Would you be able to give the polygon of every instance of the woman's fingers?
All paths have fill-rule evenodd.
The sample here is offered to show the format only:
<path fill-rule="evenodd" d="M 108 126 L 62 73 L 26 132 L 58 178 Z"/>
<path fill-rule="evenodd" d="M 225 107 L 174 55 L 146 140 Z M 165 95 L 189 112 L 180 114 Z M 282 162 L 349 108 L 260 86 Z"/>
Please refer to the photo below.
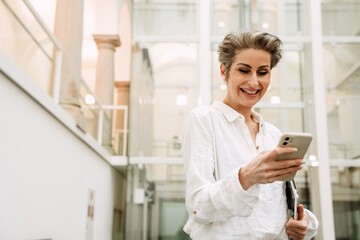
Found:
<path fill-rule="evenodd" d="M 275 158 L 280 155 L 287 153 L 293 153 L 297 152 L 297 148 L 289 147 L 276 147 L 273 152 L 273 153 L 275 156 Z"/>
<path fill-rule="evenodd" d="M 256 157 L 247 165 L 240 169 L 239 174 L 239 180 L 244 188 L 243 184 L 250 187 L 254 184 L 259 183 L 268 183 L 276 181 L 281 179 L 290 175 L 295 171 L 299 170 L 303 167 L 301 165 L 305 163 L 302 159 L 295 159 L 287 160 L 275 161 L 276 156 L 285 153 L 289 153 L 296 152 L 296 149 L 288 147 L 280 148 L 279 147 L 272 150 L 266 150 L 261 153 Z M 244 178 L 245 174 L 247 177 L 245 182 Z"/>
<path fill-rule="evenodd" d="M 275 181 L 280 180 L 286 177 L 291 175 L 292 174 L 296 171 L 302 169 L 302 166 L 298 166 L 296 167 L 280 170 L 278 170 L 272 173 L 272 175 L 268 177 L 268 179 L 270 183 Z"/>
<path fill-rule="evenodd" d="M 272 170 L 284 169 L 293 167 L 300 166 L 305 163 L 305 161 L 301 159 L 291 159 L 293 160 L 288 160 L 274 161 L 271 163 L 269 163 L 269 166 L 271 169 Z"/>
<path fill-rule="evenodd" d="M 289 237 L 289 239 L 296 240 L 303 240 L 305 236 L 304 234 L 300 234 L 296 232 L 290 231 L 292 230 L 287 230 L 286 232 Z"/>

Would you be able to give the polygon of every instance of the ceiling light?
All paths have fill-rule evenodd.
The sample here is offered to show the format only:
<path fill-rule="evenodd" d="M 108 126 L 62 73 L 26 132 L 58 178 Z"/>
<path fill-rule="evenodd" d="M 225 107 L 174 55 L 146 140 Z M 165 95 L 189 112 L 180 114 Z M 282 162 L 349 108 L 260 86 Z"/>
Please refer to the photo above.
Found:
<path fill-rule="evenodd" d="M 266 29 L 269 27 L 269 24 L 266 22 L 265 21 L 262 25 L 263 28 Z"/>
<path fill-rule="evenodd" d="M 309 158 L 310 161 L 316 161 L 317 159 L 318 158 L 314 155 L 310 155 Z"/>
<path fill-rule="evenodd" d="M 319 166 L 319 162 L 317 161 L 313 161 L 312 163 L 311 161 L 311 166 L 314 167 L 315 167 Z"/>
<path fill-rule="evenodd" d="M 177 95 L 176 100 L 176 104 L 180 106 L 183 106 L 187 104 L 187 96 L 185 95 Z"/>
<path fill-rule="evenodd" d="M 95 104 L 95 99 L 91 94 L 87 94 L 85 98 L 85 103 L 89 105 Z"/>
<path fill-rule="evenodd" d="M 223 21 L 219 21 L 218 24 L 218 25 L 220 28 L 224 28 L 225 27 L 225 23 Z"/>
<path fill-rule="evenodd" d="M 227 85 L 223 83 L 223 84 L 220 85 L 220 89 L 222 90 L 226 90 L 227 89 Z"/>
<path fill-rule="evenodd" d="M 281 100 L 279 96 L 272 96 L 271 99 L 271 103 L 274 104 L 278 104 L 282 101 Z"/>
<path fill-rule="evenodd" d="M 202 98 L 199 96 L 197 100 L 198 105 L 201 105 L 202 103 Z"/>

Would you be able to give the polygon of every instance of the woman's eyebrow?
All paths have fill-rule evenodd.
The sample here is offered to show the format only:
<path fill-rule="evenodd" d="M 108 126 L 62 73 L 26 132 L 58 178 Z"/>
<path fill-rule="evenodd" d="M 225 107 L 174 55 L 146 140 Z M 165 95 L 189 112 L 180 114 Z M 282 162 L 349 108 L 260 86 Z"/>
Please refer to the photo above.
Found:
<path fill-rule="evenodd" d="M 270 69 L 270 66 L 268 65 L 264 65 L 259 67 L 260 68 L 264 68 L 269 67 Z"/>
<path fill-rule="evenodd" d="M 243 63 L 239 63 L 236 65 L 243 65 L 251 69 L 252 67 L 250 65 Z M 269 67 L 270 69 L 270 66 L 268 65 L 263 65 L 257 68 L 264 68 Z"/>
<path fill-rule="evenodd" d="M 249 68 L 253 68 L 249 65 L 244 63 L 239 63 L 236 65 L 243 65 Z"/>

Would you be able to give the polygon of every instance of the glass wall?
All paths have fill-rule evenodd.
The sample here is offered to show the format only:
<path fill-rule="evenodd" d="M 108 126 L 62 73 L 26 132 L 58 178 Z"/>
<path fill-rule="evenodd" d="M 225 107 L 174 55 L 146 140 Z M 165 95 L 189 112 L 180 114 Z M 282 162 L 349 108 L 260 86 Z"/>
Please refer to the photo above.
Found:
<path fill-rule="evenodd" d="M 198 16 L 199 1 L 134 1 L 134 38 L 138 47 L 144 49 L 148 52 L 150 66 L 146 76 L 140 74 L 141 57 L 133 62 L 133 72 L 130 116 L 130 165 L 143 173 L 142 185 L 130 188 L 130 202 L 134 205 L 138 190 L 142 188 L 148 197 L 152 194 L 145 191 L 149 183 L 154 185 L 154 196 L 148 201 L 137 203 L 136 213 L 144 217 L 140 229 L 127 229 L 131 232 L 139 231 L 149 239 L 188 239 L 180 230 L 183 219 L 174 222 L 174 229 L 165 227 L 174 213 L 186 219 L 184 204 L 185 190 L 185 178 L 180 157 L 182 124 L 189 111 L 198 105 L 199 92 L 199 51 L 201 47 L 199 39 L 202 24 L 210 24 L 211 65 L 206 70 L 211 72 L 210 88 L 212 100 L 222 101 L 226 93 L 226 87 L 221 79 L 217 57 L 218 44 L 228 32 L 251 28 L 266 31 L 277 35 L 283 40 L 283 58 L 277 67 L 272 70 L 272 80 L 267 93 L 254 108 L 269 122 L 278 127 L 281 131 L 310 132 L 315 136 L 314 109 L 314 98 L 317 94 L 313 89 L 311 42 L 308 20 L 309 16 L 307 1 L 293 0 L 280 1 L 276 0 L 212 0 L 209 9 L 210 23 L 204 23 Z M 332 189 L 335 219 L 336 239 L 359 239 L 360 219 L 359 213 L 360 185 L 359 161 L 360 151 L 360 130 L 355 123 L 360 114 L 360 65 L 358 57 L 360 53 L 359 25 L 357 21 L 360 11 L 360 1 L 337 1 L 322 1 L 324 78 L 326 82 L 326 100 Z M 305 169 L 297 174 L 296 181 L 300 195 L 300 202 L 313 211 L 320 200 L 311 196 L 316 194 L 317 178 L 310 174 L 312 169 L 317 169 L 317 163 L 309 161 L 309 156 L 316 153 L 316 141 L 313 142 L 305 158 L 307 162 Z"/>
<path fill-rule="evenodd" d="M 128 223 L 126 227 L 126 239 L 190 239 L 182 230 L 187 218 L 187 213 L 185 207 L 185 178 L 181 158 L 181 138 L 182 126 L 186 116 L 197 105 L 198 91 L 197 77 L 198 78 L 197 1 L 134 1 L 133 10 L 133 38 L 138 46 L 134 48 L 135 57 L 133 57 L 131 86 L 130 91 L 130 126 L 129 161 L 131 165 L 129 176 L 133 178 L 133 182 L 129 182 L 128 189 L 127 213 Z M 142 200 L 137 198 L 142 189 L 145 196 Z M 146 75 L 141 67 L 145 62 L 148 62 L 146 69 Z M 139 54 L 141 48 L 149 54 Z M 155 187 L 150 191 L 149 186 Z M 141 177 L 135 174 L 140 173 Z"/>
<path fill-rule="evenodd" d="M 323 37 L 325 41 L 323 45 L 324 73 L 327 89 L 326 93 L 329 152 L 332 164 L 332 186 L 336 239 L 360 239 L 360 206 L 359 202 L 360 196 L 360 142 L 359 137 L 360 131 L 360 127 L 357 123 L 360 116 L 360 54 L 360 25 L 358 24 L 360 17 L 360 1 L 337 1 L 330 0 L 322 2 Z"/>
<path fill-rule="evenodd" d="M 196 10 L 196 1 L 194 0 L 187 1 L 175 0 L 176 1 L 135 0 L 133 7 L 133 33 L 135 37 L 145 36 L 149 37 L 170 36 L 174 37 L 189 36 L 195 36 L 196 34 Z"/>

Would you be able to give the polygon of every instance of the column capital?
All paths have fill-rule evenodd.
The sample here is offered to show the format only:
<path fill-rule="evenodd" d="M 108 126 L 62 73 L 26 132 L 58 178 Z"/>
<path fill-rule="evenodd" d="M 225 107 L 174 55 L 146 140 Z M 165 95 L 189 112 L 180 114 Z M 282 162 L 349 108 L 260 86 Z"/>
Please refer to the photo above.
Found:
<path fill-rule="evenodd" d="M 115 81 L 115 87 L 118 88 L 129 88 L 130 84 L 130 82 L 128 81 Z"/>
<path fill-rule="evenodd" d="M 110 34 L 93 34 L 94 41 L 96 42 L 98 49 L 101 49 L 106 48 L 115 51 L 115 48 L 120 46 L 121 44 L 120 40 L 119 35 L 115 34 L 114 35 Z"/>

